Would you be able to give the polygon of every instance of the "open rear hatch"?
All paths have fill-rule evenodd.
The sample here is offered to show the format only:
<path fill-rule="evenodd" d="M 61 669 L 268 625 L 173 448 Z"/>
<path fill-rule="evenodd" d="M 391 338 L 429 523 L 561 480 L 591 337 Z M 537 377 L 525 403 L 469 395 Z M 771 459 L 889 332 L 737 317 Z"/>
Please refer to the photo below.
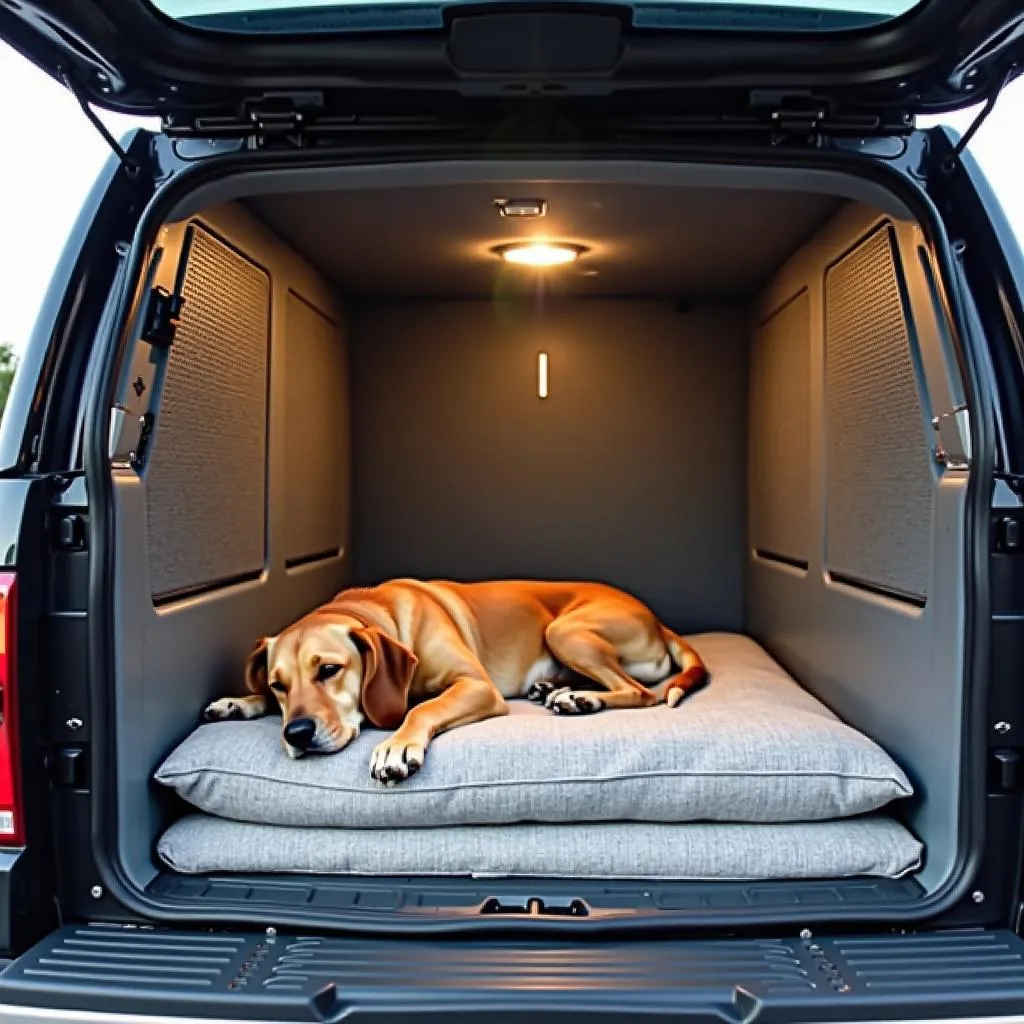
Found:
<path fill-rule="evenodd" d="M 696 147 L 710 134 L 743 132 L 768 143 L 894 140 L 911 132 L 915 115 L 951 110 L 993 97 L 1017 73 L 1024 50 L 1024 0 L 851 3 L 841 12 L 782 3 L 492 4 L 254 4 L 79 0 L 0 0 L 0 36 L 74 91 L 82 103 L 159 118 L 183 161 L 218 149 L 206 140 L 296 150 L 321 144 L 339 146 L 358 128 L 400 124 L 413 146 L 423 141 L 408 126 L 435 131 L 493 125 L 495 113 L 558 104 L 587 123 L 615 120 L 653 140 L 676 139 Z M 423 886 L 424 913 L 453 935 L 470 919 L 488 932 L 483 941 L 312 937 L 277 933 L 274 916 L 295 888 L 267 880 L 267 900 L 253 884 L 239 885 L 235 899 L 266 915 L 267 929 L 212 932 L 114 923 L 62 926 L 0 974 L 0 1016 L 19 1017 L 21 1007 L 43 1008 L 54 1018 L 86 1011 L 202 1018 L 304 1021 L 433 1010 L 462 1018 L 486 1012 L 505 1021 L 536 1011 L 615 1016 L 645 1012 L 696 1020 L 843 1021 L 1012 1015 L 1024 1004 L 1024 943 L 1004 927 L 1011 923 L 966 876 L 942 931 L 838 937 L 802 931 L 756 938 L 572 944 L 574 927 L 591 925 L 608 892 L 580 910 L 514 885 L 505 903 L 453 906 L 443 890 Z M 103 886 L 94 884 L 92 895 L 104 916 L 119 916 Z M 388 919 L 367 904 L 367 930 L 388 931 Z M 1018 837 L 994 835 L 1008 847 L 1000 857 L 1017 856 Z M 815 884 L 790 897 L 796 915 Z M 83 803 L 77 803 L 74 829 L 84 833 Z M 130 153 L 125 173 L 137 174 L 141 165 Z M 161 895 L 188 902 L 185 890 Z M 788 899 L 777 886 L 767 898 Z"/>

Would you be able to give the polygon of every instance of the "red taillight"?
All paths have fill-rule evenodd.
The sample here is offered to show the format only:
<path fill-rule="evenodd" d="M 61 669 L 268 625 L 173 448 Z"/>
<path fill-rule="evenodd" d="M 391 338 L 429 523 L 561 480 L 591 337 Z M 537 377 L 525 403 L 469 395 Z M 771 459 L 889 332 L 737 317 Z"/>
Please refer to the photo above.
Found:
<path fill-rule="evenodd" d="M 17 623 L 17 587 L 16 574 L 9 572 L 0 572 L 0 845 L 22 845 L 24 841 L 24 825 L 18 740 L 16 633 Z"/>

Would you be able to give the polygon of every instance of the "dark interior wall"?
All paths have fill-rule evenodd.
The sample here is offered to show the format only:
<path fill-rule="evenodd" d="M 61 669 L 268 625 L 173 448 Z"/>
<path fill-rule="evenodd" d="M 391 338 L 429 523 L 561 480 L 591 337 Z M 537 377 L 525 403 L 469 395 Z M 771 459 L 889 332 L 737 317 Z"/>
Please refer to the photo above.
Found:
<path fill-rule="evenodd" d="M 748 315 L 738 305 L 705 306 L 681 314 L 668 302 L 581 299 L 556 303 L 534 300 L 514 306 L 503 300 L 381 302 L 354 308 L 350 322 L 353 408 L 353 554 L 355 579 L 366 582 L 403 575 L 465 579 L 522 577 L 594 579 L 622 586 L 649 603 L 663 619 L 682 630 L 743 628 L 743 593 Z M 549 353 L 549 398 L 537 397 L 538 352 Z"/>

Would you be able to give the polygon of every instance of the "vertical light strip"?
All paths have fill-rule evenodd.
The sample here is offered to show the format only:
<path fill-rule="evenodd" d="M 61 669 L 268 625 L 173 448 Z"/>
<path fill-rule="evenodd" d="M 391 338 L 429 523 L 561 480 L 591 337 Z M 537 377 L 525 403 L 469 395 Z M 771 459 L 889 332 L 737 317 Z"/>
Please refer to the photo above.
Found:
<path fill-rule="evenodd" d="M 538 396 L 542 399 L 548 398 L 548 354 L 545 352 L 540 352 L 538 358 Z"/>

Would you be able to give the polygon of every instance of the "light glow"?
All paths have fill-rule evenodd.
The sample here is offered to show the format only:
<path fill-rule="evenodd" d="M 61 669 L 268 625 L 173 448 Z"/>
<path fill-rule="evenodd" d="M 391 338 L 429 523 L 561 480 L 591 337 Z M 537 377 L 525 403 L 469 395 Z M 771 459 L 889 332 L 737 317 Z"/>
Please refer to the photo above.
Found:
<path fill-rule="evenodd" d="M 573 263 L 581 253 L 580 247 L 561 243 L 536 241 L 532 242 L 516 243 L 501 247 L 497 251 L 503 260 L 512 264 L 534 268 L 545 268 Z"/>
<path fill-rule="evenodd" d="M 548 354 L 545 352 L 540 352 L 538 358 L 538 397 L 545 400 L 548 396 Z"/>

